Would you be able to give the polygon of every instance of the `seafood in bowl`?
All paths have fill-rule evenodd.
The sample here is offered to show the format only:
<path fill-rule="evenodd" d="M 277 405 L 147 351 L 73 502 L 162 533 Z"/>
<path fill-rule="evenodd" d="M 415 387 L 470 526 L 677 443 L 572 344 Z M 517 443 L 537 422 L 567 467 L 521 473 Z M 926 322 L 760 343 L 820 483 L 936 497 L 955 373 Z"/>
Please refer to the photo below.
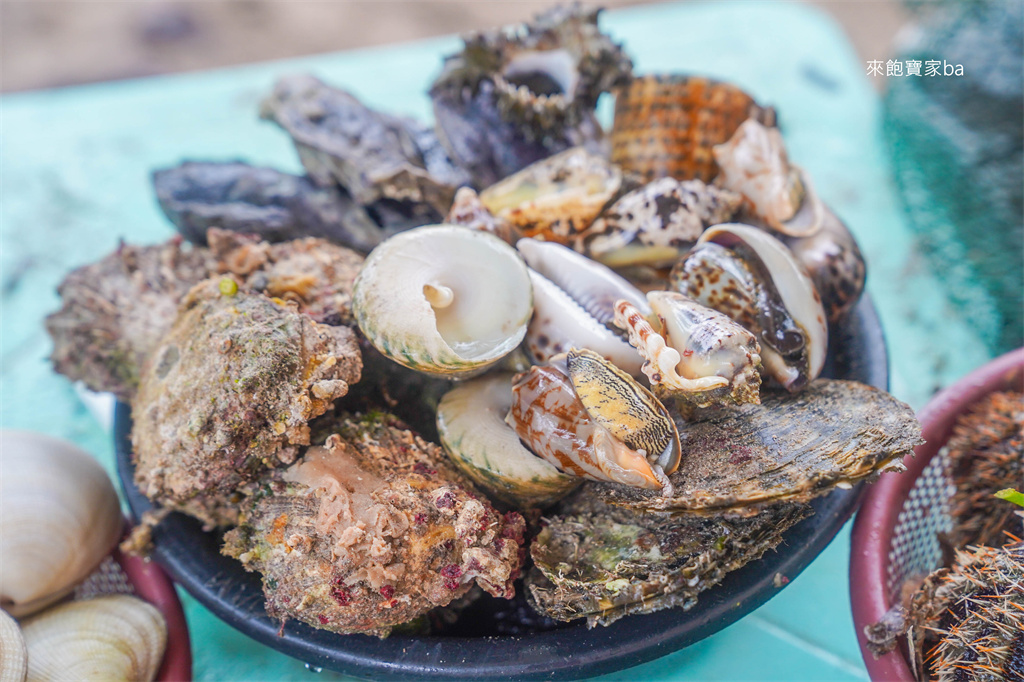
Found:
<path fill-rule="evenodd" d="M 135 361 L 140 378 L 131 392 L 134 479 L 151 502 L 223 532 L 226 565 L 259 584 L 267 615 L 304 633 L 406 637 L 410 627 L 442 635 L 479 605 L 514 597 L 536 623 L 577 618 L 613 626 L 620 616 L 663 608 L 697 609 L 703 593 L 752 563 L 813 515 L 815 499 L 892 468 L 916 440 L 914 420 L 896 400 L 859 384 L 819 379 L 834 335 L 812 279 L 785 241 L 772 236 L 746 186 L 729 187 L 722 162 L 689 177 L 639 176 L 608 154 L 593 109 L 597 94 L 628 82 L 629 67 L 615 44 L 594 35 L 597 20 L 573 10 L 552 14 L 521 34 L 472 39 L 435 86 L 435 137 L 366 107 L 320 80 L 295 78 L 280 82 L 262 112 L 292 135 L 308 176 L 299 180 L 266 175 L 242 203 L 291 210 L 277 230 L 273 210 L 253 211 L 253 223 L 230 222 L 229 199 L 245 168 L 224 169 L 216 187 L 177 189 L 165 206 L 193 233 L 207 215 L 225 216 L 231 232 L 208 231 L 188 252 L 201 263 L 193 280 L 164 295 L 169 311 Z M 466 120 L 496 113 L 503 130 L 523 133 L 523 144 L 508 158 L 467 154 Z M 339 210 L 348 199 L 377 227 L 331 237 L 318 215 L 303 223 L 302 206 Z M 607 549 L 625 559 L 588 575 L 583 564 Z M 544 96 L 559 111 L 526 110 L 522 100 L 558 87 Z M 358 141 L 344 123 L 349 114 L 374 134 Z M 744 121 L 699 146 L 702 150 L 728 142 Z M 275 182 L 299 198 L 269 200 Z M 658 557 L 635 555 L 663 535 Z M 86 319 L 89 307 L 69 300 L 74 320 Z M 601 509 L 577 504 L 587 495 L 606 498 Z M 768 109 L 745 101 L 740 108 L 766 119 Z M 483 53 L 501 56 L 497 64 L 474 63 Z M 493 111 L 479 103 L 501 90 Z M 639 545 L 615 544 L 626 537 L 643 538 Z M 305 223 L 318 235 L 298 238 Z M 723 533 L 737 542 L 716 546 Z M 400 227 L 389 215 L 410 217 Z"/>

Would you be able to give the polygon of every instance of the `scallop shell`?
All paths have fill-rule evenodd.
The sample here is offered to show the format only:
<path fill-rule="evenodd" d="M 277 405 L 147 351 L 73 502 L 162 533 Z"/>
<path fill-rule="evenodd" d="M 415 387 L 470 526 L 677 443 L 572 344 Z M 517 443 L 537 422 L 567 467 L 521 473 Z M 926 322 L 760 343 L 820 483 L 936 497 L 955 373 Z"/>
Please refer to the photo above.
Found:
<path fill-rule="evenodd" d="M 107 474 L 92 456 L 69 442 L 28 431 L 2 430 L 0 434 L 0 587 L 0 600 L 4 609 L 17 617 L 27 615 L 48 605 L 65 595 L 94 569 L 116 544 L 124 523 L 117 495 Z"/>
<path fill-rule="evenodd" d="M 513 248 L 490 234 L 457 226 L 441 225 L 411 229 L 388 239 L 371 252 L 357 278 L 353 289 L 353 307 L 360 330 L 381 353 L 409 368 L 431 374 L 455 378 L 487 368 L 515 349 L 523 339 L 533 310 L 532 289 L 526 265 Z"/>
<path fill-rule="evenodd" d="M 775 125 L 774 109 L 761 107 L 747 94 L 733 85 L 701 77 L 667 74 L 653 74 L 634 78 L 616 97 L 614 122 L 611 133 L 611 159 L 625 171 L 638 173 L 648 181 L 667 176 L 680 180 L 697 179 L 709 182 L 718 174 L 718 167 L 712 155 L 712 148 L 727 141 L 744 121 L 752 117 L 768 125 Z"/>
<path fill-rule="evenodd" d="M 480 192 L 480 201 L 496 216 L 519 228 L 526 237 L 539 237 L 545 240 L 567 244 L 590 225 L 619 190 L 622 183 L 621 171 L 602 157 L 591 153 L 581 147 L 576 147 L 537 162 Z"/>
<path fill-rule="evenodd" d="M 67 603 L 49 610 L 24 622 L 22 630 L 26 641 L 29 659 L 28 681 L 123 680 L 129 682 L 147 682 L 154 679 L 164 654 L 167 637 L 166 628 L 162 615 L 155 607 L 133 596 L 114 595 Z"/>
<path fill-rule="evenodd" d="M 27 651 L 21 630 L 16 621 L 4 611 L 0 610 L 0 682 L 24 682 L 27 672 Z"/>
<path fill-rule="evenodd" d="M 561 498 L 580 483 L 580 479 L 561 473 L 555 466 L 526 449 L 516 434 L 504 420 L 512 404 L 512 373 L 490 373 L 458 385 L 444 395 L 437 407 L 437 426 L 441 443 L 450 459 L 472 479 L 497 498 L 522 508 L 547 506 Z"/>

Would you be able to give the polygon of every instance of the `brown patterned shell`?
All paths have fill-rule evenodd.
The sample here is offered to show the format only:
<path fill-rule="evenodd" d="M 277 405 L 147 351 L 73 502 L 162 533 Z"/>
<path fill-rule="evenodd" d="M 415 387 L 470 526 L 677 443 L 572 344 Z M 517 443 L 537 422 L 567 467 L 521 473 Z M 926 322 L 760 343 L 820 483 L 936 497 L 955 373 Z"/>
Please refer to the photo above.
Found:
<path fill-rule="evenodd" d="M 772 108 L 759 106 L 748 94 L 730 84 L 706 78 L 673 74 L 652 74 L 635 78 L 616 95 L 614 123 L 611 134 L 611 160 L 627 171 L 638 173 L 648 181 L 668 175 L 679 180 L 699 179 L 709 183 L 719 172 L 711 147 L 727 141 L 744 121 L 751 117 L 768 126 L 775 126 L 775 113 Z"/>

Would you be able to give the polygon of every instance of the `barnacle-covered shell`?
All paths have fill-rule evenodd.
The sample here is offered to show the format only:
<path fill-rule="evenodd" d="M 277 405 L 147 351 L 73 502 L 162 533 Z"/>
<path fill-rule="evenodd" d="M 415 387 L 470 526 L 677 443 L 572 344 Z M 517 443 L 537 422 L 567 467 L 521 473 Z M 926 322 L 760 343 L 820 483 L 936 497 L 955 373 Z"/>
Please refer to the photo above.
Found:
<path fill-rule="evenodd" d="M 753 334 L 728 317 L 675 292 L 648 292 L 648 299 L 654 315 L 660 323 L 657 332 L 638 310 L 623 300 L 616 305 L 616 324 L 629 332 L 631 342 L 646 359 L 643 370 L 657 395 L 682 397 L 702 408 L 720 402 L 759 402 L 760 373 L 760 348 Z"/>
<path fill-rule="evenodd" d="M 675 425 L 663 404 L 649 391 L 607 360 L 590 350 L 571 349 L 567 354 L 566 361 L 569 378 L 578 397 L 592 419 L 633 450 L 645 454 L 650 462 L 658 464 L 666 474 L 674 473 L 679 463 L 680 449 L 678 433 Z"/>
<path fill-rule="evenodd" d="M 701 77 L 666 74 L 651 74 L 635 78 L 616 95 L 614 124 L 610 135 L 612 147 L 611 159 L 625 171 L 638 173 L 648 181 L 667 176 L 680 180 L 697 179 L 709 182 L 718 174 L 718 168 L 712 155 L 712 147 L 727 141 L 744 121 L 752 117 L 768 125 L 775 125 L 774 109 L 761 107 L 747 94 L 735 86 Z"/>
<path fill-rule="evenodd" d="M 618 168 L 602 157 L 577 147 L 535 163 L 480 192 L 480 200 L 495 215 L 521 229 L 524 235 L 567 244 L 589 226 L 618 191 L 622 182 L 622 175 Z"/>
<path fill-rule="evenodd" d="M 449 225 L 419 227 L 389 238 L 369 254 L 357 279 L 353 293 L 353 307 L 360 330 L 379 351 L 404 366 L 431 374 L 455 377 L 484 369 L 514 350 L 523 339 L 533 309 L 532 290 L 526 265 L 513 248 L 488 233 Z"/>
<path fill-rule="evenodd" d="M 0 435 L 0 606 L 16 617 L 31 614 L 61 598 L 90 573 L 114 547 L 123 527 L 123 520 L 117 495 L 105 471 L 92 456 L 69 442 L 29 431 L 1 430 Z"/>
<path fill-rule="evenodd" d="M 458 165 L 469 170 L 477 187 L 485 187 L 532 163 L 576 145 L 596 145 L 603 133 L 593 113 L 599 95 L 628 77 L 632 65 L 623 50 L 598 29 L 598 9 L 586 9 L 574 4 L 552 7 L 525 24 L 466 35 L 464 50 L 447 58 L 442 72 L 430 89 L 439 136 Z"/>
<path fill-rule="evenodd" d="M 820 373 L 826 356 L 828 333 L 824 310 L 815 287 L 805 272 L 782 243 L 767 233 L 747 225 L 725 224 L 711 228 L 704 233 L 696 246 L 672 271 L 673 286 L 680 292 L 707 306 L 724 313 L 757 335 L 761 346 L 761 359 L 767 372 L 790 390 L 798 390 Z"/>
<path fill-rule="evenodd" d="M 29 667 L 27 681 L 32 682 L 78 682 L 82 680 L 123 680 L 127 682 L 148 682 L 154 679 L 164 654 L 167 637 L 166 626 L 160 612 L 153 606 L 131 595 L 112 595 L 88 600 L 71 602 L 51 609 L 23 623 L 23 631 L 28 651 Z"/>
<path fill-rule="evenodd" d="M 613 268 L 640 265 L 658 267 L 673 264 L 684 251 L 692 246 L 707 227 L 732 220 L 740 206 L 742 197 L 738 194 L 695 179 L 683 182 L 665 176 L 623 195 L 601 214 L 574 245 L 576 249 Z"/>
<path fill-rule="evenodd" d="M 818 379 L 800 393 L 773 392 L 762 395 L 762 403 L 725 406 L 679 423 L 683 463 L 670 478 L 674 494 L 663 496 L 623 486 L 607 485 L 601 491 L 607 501 L 639 510 L 708 513 L 724 512 L 754 514 L 767 505 L 781 501 L 805 502 L 838 486 L 849 486 L 880 471 L 903 470 L 902 458 L 921 442 L 921 428 L 911 408 L 885 392 L 856 382 Z"/>
<path fill-rule="evenodd" d="M 27 652 L 23 636 L 20 628 L 16 621 L 5 611 L 0 610 L 0 682 L 24 682 L 27 672 Z"/>
<path fill-rule="evenodd" d="M 512 404 L 512 374 L 499 372 L 466 381 L 446 393 L 437 406 L 437 426 L 441 443 L 450 459 L 478 484 L 499 499 L 523 508 L 547 506 L 561 498 L 580 483 L 580 479 L 561 473 L 555 466 L 526 449 L 517 435 L 504 420 Z"/>
<path fill-rule="evenodd" d="M 721 171 L 718 181 L 723 187 L 741 194 L 751 205 L 754 213 L 772 229 L 789 236 L 804 237 L 815 234 L 821 228 L 825 207 L 802 170 L 790 164 L 779 129 L 767 127 L 750 118 L 740 126 L 728 142 L 714 147 L 713 152 Z"/>
<path fill-rule="evenodd" d="M 526 335 L 526 347 L 534 362 L 542 363 L 574 347 L 591 349 L 632 375 L 640 377 L 641 359 L 625 340 L 609 328 L 614 315 L 614 303 L 619 300 L 627 300 L 646 309 L 646 299 L 639 290 L 608 268 L 558 244 L 523 238 L 516 245 L 531 270 L 530 277 L 533 282 L 535 311 Z"/>
<path fill-rule="evenodd" d="M 719 583 L 728 572 L 737 569 L 778 545 L 785 531 L 811 512 L 807 505 L 774 504 L 752 518 L 677 516 L 641 513 L 608 505 L 601 498 L 599 486 L 587 484 L 560 505 L 557 514 L 547 514 L 547 523 L 530 547 L 535 567 L 526 579 L 529 601 L 540 613 L 562 621 L 586 618 L 589 626 L 609 624 L 628 614 L 651 612 L 673 607 L 689 609 L 696 603 L 699 594 Z"/>
<path fill-rule="evenodd" d="M 513 403 L 506 420 L 527 446 L 536 454 L 567 473 L 595 480 L 616 481 L 625 485 L 661 490 L 666 479 L 658 466 L 652 468 L 644 454 L 636 452 L 617 439 L 588 414 L 565 371 L 555 366 L 533 366 L 528 372 L 516 376 L 513 386 Z"/>

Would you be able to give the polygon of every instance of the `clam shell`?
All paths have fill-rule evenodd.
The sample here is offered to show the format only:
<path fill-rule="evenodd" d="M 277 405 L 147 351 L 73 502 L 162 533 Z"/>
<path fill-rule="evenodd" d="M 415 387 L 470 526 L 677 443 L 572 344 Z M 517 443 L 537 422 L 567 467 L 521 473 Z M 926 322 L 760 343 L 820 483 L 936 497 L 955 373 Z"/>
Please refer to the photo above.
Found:
<path fill-rule="evenodd" d="M 28 681 L 123 680 L 129 682 L 147 682 L 154 679 L 164 654 L 167 637 L 166 628 L 162 615 L 155 607 L 133 596 L 115 595 L 63 604 L 24 622 L 23 629 L 29 660 Z"/>
<path fill-rule="evenodd" d="M 667 176 L 680 180 L 697 179 L 709 182 L 718 174 L 718 167 L 712 155 L 712 148 L 729 140 L 743 122 L 752 117 L 768 125 L 775 124 L 774 110 L 760 106 L 747 94 L 733 85 L 701 77 L 667 74 L 653 74 L 634 78 L 616 97 L 614 122 L 610 136 L 612 148 L 611 159 L 625 171 L 638 173 L 648 181 Z"/>
<path fill-rule="evenodd" d="M 437 426 L 441 443 L 450 459 L 472 479 L 497 498 L 522 508 L 549 506 L 581 483 L 580 479 L 563 474 L 552 464 L 538 457 L 523 446 L 518 436 L 504 420 L 512 404 L 512 373 L 490 373 L 486 376 L 466 381 L 446 393 L 437 406 Z"/>
<path fill-rule="evenodd" d="M 28 431 L 2 430 L 0 434 L 0 585 L 0 602 L 5 610 L 18 617 L 33 613 L 65 595 L 94 569 L 116 544 L 124 523 L 117 495 L 105 471 L 92 456 L 69 442 Z"/>
<path fill-rule="evenodd" d="M 16 621 L 4 611 L 0 610 L 0 682 L 24 682 L 27 672 L 27 651 L 23 635 Z"/>
<path fill-rule="evenodd" d="M 371 252 L 357 278 L 353 289 L 353 307 L 360 330 L 381 353 L 410 369 L 453 378 L 480 371 L 502 359 L 522 342 L 533 308 L 532 288 L 526 265 L 513 248 L 490 234 L 457 226 L 439 225 L 411 229 L 388 239 Z"/>
<path fill-rule="evenodd" d="M 602 157 L 591 153 L 581 147 L 576 147 L 537 162 L 480 192 L 480 200 L 492 214 L 521 229 L 525 237 L 540 237 L 544 240 L 567 244 L 589 226 L 620 189 L 622 182 L 621 170 Z"/>
<path fill-rule="evenodd" d="M 903 470 L 902 458 L 921 442 L 921 428 L 911 408 L 883 391 L 856 382 L 819 379 L 799 393 L 772 392 L 762 395 L 762 403 L 721 407 L 678 425 L 683 450 L 681 468 L 669 478 L 674 492 L 668 497 L 622 486 L 604 485 L 601 492 L 610 503 L 646 511 L 755 514 L 766 505 L 781 501 L 804 502 L 830 491 L 833 487 L 851 485 L 884 470 Z"/>

